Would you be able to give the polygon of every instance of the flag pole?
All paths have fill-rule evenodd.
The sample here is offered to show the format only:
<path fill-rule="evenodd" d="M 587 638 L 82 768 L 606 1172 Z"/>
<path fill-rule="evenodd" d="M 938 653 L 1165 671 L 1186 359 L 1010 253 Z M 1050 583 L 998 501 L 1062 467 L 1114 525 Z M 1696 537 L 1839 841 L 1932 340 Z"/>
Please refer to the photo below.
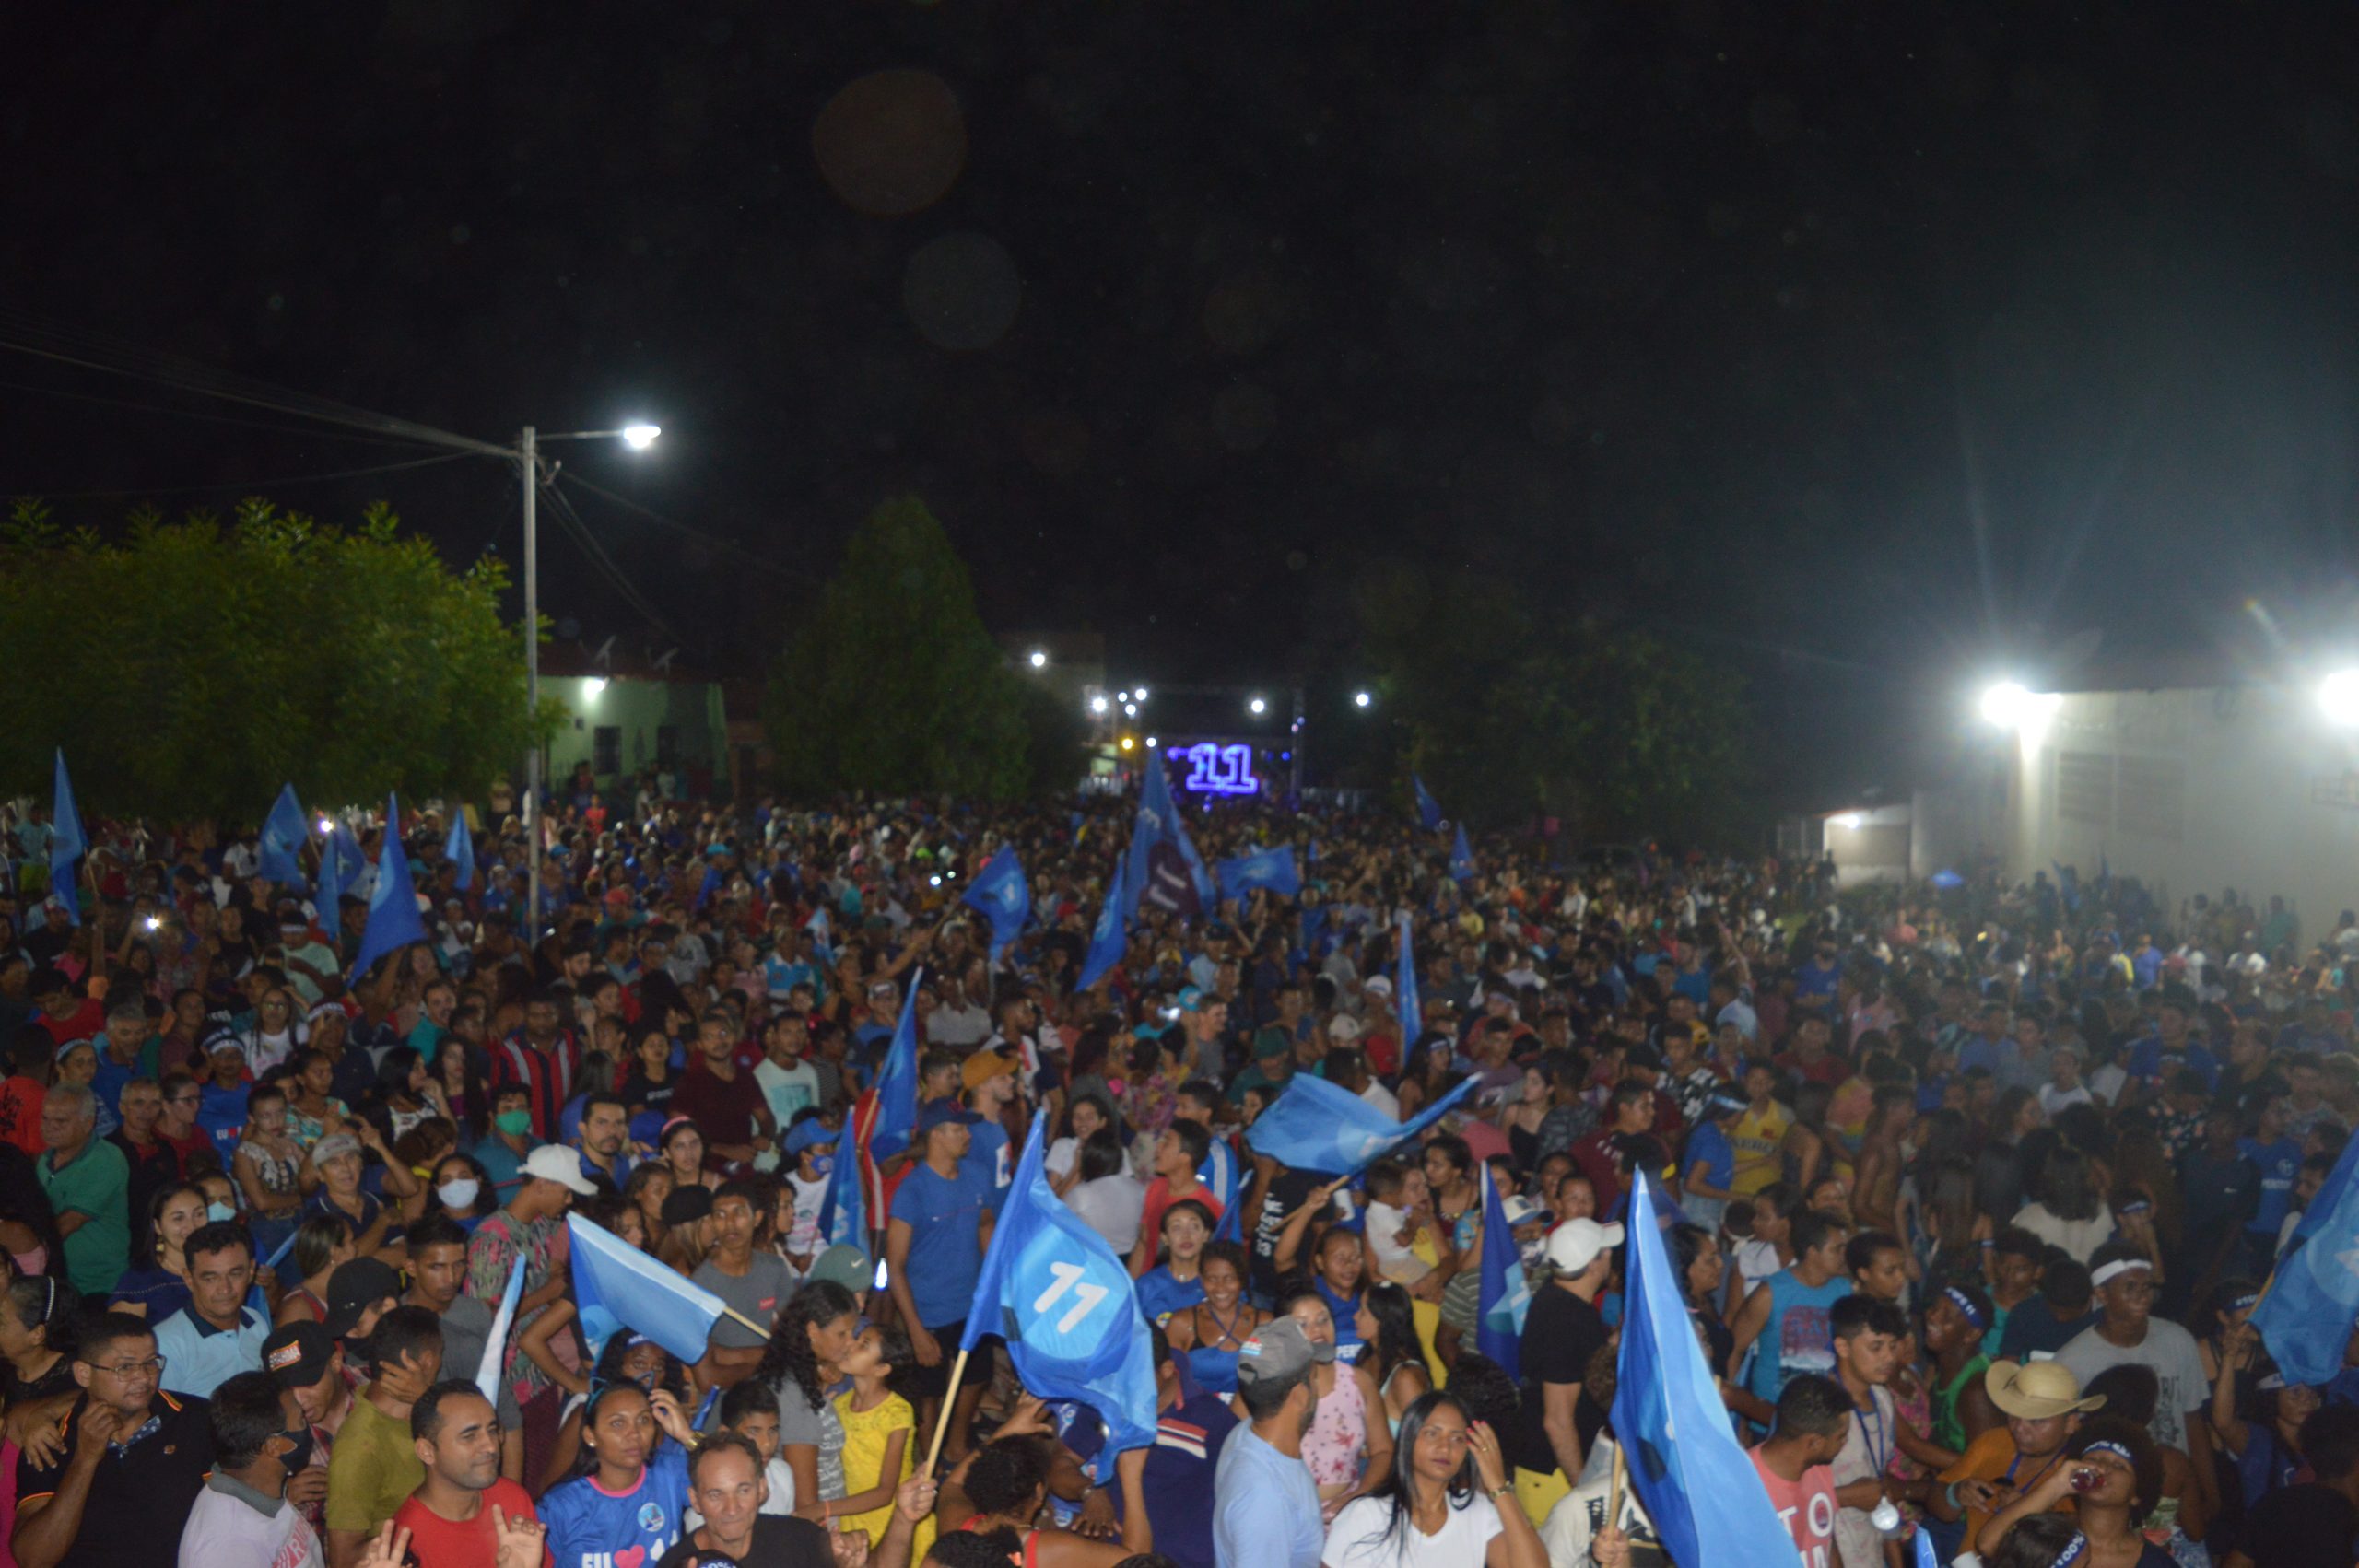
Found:
<path fill-rule="evenodd" d="M 758 1335 L 766 1341 L 771 1338 L 770 1330 L 735 1309 L 724 1305 L 722 1315 Z"/>
<path fill-rule="evenodd" d="M 925 1465 L 917 1474 L 932 1477 L 938 1461 L 968 1357 L 968 1351 L 962 1347 L 956 1358 L 932 1440 Z"/>
<path fill-rule="evenodd" d="M 1617 1435 L 1613 1455 L 1607 1507 L 1604 1518 L 1606 1527 L 1620 1529 L 1622 1497 L 1625 1476 L 1625 1451 Z"/>

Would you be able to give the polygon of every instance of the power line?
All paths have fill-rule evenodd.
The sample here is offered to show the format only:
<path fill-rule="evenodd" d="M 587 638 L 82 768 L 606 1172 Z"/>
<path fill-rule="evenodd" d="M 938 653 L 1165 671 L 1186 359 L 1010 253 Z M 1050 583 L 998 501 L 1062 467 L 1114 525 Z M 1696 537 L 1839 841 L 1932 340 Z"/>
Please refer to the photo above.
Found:
<path fill-rule="evenodd" d="M 590 558 L 593 565 L 630 607 L 675 641 L 682 640 L 666 618 L 647 599 L 604 551 L 573 509 L 569 498 L 552 482 L 542 484 L 542 496 L 560 525 Z"/>
<path fill-rule="evenodd" d="M 312 428 L 155 404 L 148 404 L 26 382 L 0 380 L 0 390 L 10 390 L 86 403 L 307 438 L 400 446 L 423 446 L 428 444 L 407 438 L 369 435 L 344 430 Z"/>
<path fill-rule="evenodd" d="M 0 494 L 45 500 L 63 500 L 205 493 L 234 490 L 262 491 L 296 484 L 321 483 L 409 470 L 457 461 L 475 454 L 468 452 L 445 452 L 403 462 L 325 473 L 196 485 L 141 488 L 119 488 L 63 492 L 16 487 L 0 490 Z"/>
<path fill-rule="evenodd" d="M 756 568 L 784 578 L 792 575 L 786 568 L 727 539 L 705 532 L 653 509 L 596 484 L 569 470 L 559 470 L 555 479 L 574 483 L 615 504 Z"/>

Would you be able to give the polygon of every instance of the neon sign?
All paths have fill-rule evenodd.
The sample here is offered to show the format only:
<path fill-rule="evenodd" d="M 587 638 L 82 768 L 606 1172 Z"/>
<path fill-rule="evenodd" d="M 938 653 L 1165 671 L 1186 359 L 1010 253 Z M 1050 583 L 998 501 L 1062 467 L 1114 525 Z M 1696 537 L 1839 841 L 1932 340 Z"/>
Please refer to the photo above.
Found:
<path fill-rule="evenodd" d="M 1259 794 L 1261 786 L 1252 770 L 1252 748 L 1247 744 L 1225 744 L 1206 743 L 1180 750 L 1179 755 L 1188 759 L 1191 768 L 1181 787 L 1189 792 L 1223 795 Z"/>

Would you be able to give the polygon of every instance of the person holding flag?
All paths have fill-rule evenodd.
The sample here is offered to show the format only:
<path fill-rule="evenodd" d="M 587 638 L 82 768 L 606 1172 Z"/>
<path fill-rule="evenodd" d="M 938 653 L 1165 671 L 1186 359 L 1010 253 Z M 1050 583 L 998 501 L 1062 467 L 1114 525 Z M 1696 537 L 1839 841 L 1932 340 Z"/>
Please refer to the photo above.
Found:
<path fill-rule="evenodd" d="M 886 1230 L 886 1253 L 887 1285 L 918 1361 L 910 1384 L 921 1398 L 921 1425 L 938 1421 L 949 1392 L 951 1349 L 968 1335 L 968 1310 L 997 1215 L 999 1193 L 988 1174 L 964 1163 L 980 1117 L 952 1102 L 935 1101 L 918 1112 L 914 1146 L 921 1154 L 893 1196 Z M 966 1451 L 966 1432 L 984 1388 L 981 1380 L 961 1388 L 952 1407 L 951 1453 L 955 1458 Z"/>

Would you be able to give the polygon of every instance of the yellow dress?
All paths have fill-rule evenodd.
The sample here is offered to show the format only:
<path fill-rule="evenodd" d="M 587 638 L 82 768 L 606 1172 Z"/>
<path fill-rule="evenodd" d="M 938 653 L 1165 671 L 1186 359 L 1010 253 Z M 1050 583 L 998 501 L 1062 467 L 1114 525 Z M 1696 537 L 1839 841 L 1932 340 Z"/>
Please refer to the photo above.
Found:
<path fill-rule="evenodd" d="M 843 1433 L 842 1458 L 845 1495 L 855 1495 L 878 1486 L 884 1480 L 883 1469 L 890 1439 L 897 1431 L 905 1433 L 898 1473 L 891 1479 L 896 1488 L 912 1473 L 918 1442 L 913 1408 L 902 1396 L 891 1394 L 871 1410 L 856 1409 L 857 1390 L 838 1396 L 834 1402 Z M 844 1532 L 864 1531 L 873 1548 L 879 1542 L 892 1517 L 893 1505 L 889 1499 L 884 1505 L 859 1515 L 838 1515 L 836 1522 Z M 920 1526 L 910 1554 L 911 1562 L 921 1562 L 936 1534 L 933 1521 L 930 1517 Z"/>

